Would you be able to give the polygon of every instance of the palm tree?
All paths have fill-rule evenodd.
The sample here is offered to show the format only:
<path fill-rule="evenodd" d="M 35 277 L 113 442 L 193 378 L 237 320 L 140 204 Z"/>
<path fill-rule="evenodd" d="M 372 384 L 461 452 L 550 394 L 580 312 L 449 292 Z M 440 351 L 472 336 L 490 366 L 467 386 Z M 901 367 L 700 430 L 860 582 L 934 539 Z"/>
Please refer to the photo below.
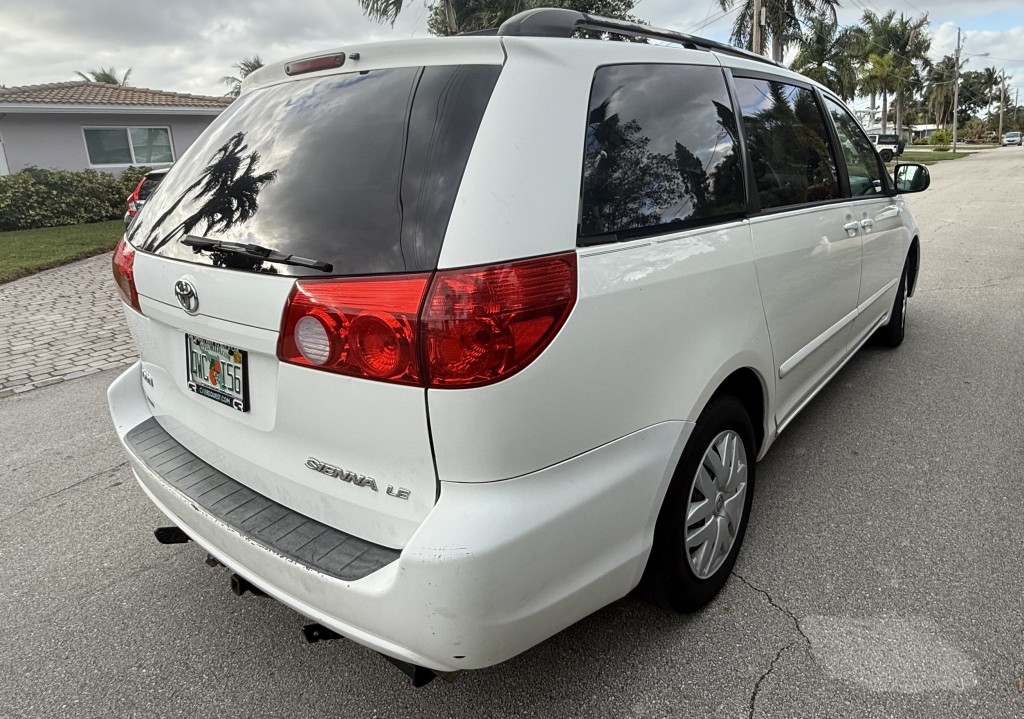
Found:
<path fill-rule="evenodd" d="M 229 86 L 228 95 L 236 97 L 240 94 L 241 86 L 244 79 L 249 75 L 265 65 L 257 54 L 249 58 L 246 58 L 231 66 L 238 71 L 238 76 L 223 76 L 220 80 L 221 83 Z"/>
<path fill-rule="evenodd" d="M 403 0 L 358 0 L 366 16 L 375 20 L 393 25 L 399 14 L 403 8 Z M 446 0 L 441 1 L 447 4 Z"/>
<path fill-rule="evenodd" d="M 873 53 L 869 55 L 861 77 L 861 90 L 873 94 L 880 94 L 882 99 L 882 111 L 881 120 L 882 134 L 887 134 L 888 118 L 888 95 L 899 88 L 901 80 L 897 73 L 895 57 L 891 51 L 882 55 Z"/>
<path fill-rule="evenodd" d="M 987 121 L 991 123 L 992 111 L 992 105 L 995 99 L 995 88 L 999 83 L 999 73 L 996 67 L 986 67 L 980 71 L 983 78 L 983 82 L 987 88 Z"/>
<path fill-rule="evenodd" d="M 857 90 L 857 77 L 856 68 L 851 59 L 855 54 L 853 51 L 857 38 L 853 28 L 841 28 L 828 22 L 823 18 L 818 17 L 811 20 L 807 30 L 800 39 L 800 49 L 792 64 L 792 68 L 830 88 L 845 100 L 852 100 Z"/>
<path fill-rule="evenodd" d="M 274 181 L 277 175 L 277 169 L 255 175 L 261 160 L 261 154 L 255 150 L 249 151 L 244 132 L 237 132 L 216 151 L 196 180 L 186 188 L 153 224 L 145 243 L 152 244 L 164 223 L 191 194 L 193 202 L 203 202 L 198 208 L 160 239 L 153 247 L 155 251 L 173 240 L 191 233 L 201 224 L 205 225 L 202 234 L 226 231 L 236 224 L 249 221 L 258 208 L 258 196 L 265 185 Z"/>
<path fill-rule="evenodd" d="M 130 77 L 132 72 L 132 67 L 128 68 L 123 75 L 119 77 L 117 72 L 114 67 L 106 68 L 93 69 L 84 73 L 76 70 L 76 74 L 86 81 L 97 82 L 123 86 L 127 86 Z"/>
<path fill-rule="evenodd" d="M 763 0 L 766 22 L 764 30 L 764 39 L 771 42 L 771 56 L 774 61 L 781 63 L 787 46 L 797 41 L 802 36 L 801 23 L 808 23 L 814 19 L 821 19 L 834 27 L 837 21 L 836 8 L 840 5 L 839 0 Z M 731 39 L 735 44 L 748 48 L 752 48 L 753 22 L 753 0 L 741 0 L 743 4 L 733 26 Z M 718 0 L 722 10 L 731 10 L 738 0 Z"/>
<path fill-rule="evenodd" d="M 936 124 L 944 127 L 951 118 L 952 114 L 956 73 L 955 60 L 953 56 L 947 55 L 932 67 L 929 75 L 926 96 L 929 108 L 934 115 Z"/>
<path fill-rule="evenodd" d="M 866 33 L 861 37 L 870 53 L 882 56 L 886 54 L 891 55 L 893 77 L 888 92 L 894 93 L 896 101 L 896 121 L 898 132 L 902 132 L 906 100 L 924 86 L 923 72 L 931 66 L 928 57 L 932 39 L 927 31 L 929 20 L 927 14 L 914 18 L 908 18 L 901 13 L 897 19 L 895 11 L 891 10 L 881 16 L 867 10 L 861 19 Z M 883 105 L 883 128 L 887 123 L 886 109 Z"/>

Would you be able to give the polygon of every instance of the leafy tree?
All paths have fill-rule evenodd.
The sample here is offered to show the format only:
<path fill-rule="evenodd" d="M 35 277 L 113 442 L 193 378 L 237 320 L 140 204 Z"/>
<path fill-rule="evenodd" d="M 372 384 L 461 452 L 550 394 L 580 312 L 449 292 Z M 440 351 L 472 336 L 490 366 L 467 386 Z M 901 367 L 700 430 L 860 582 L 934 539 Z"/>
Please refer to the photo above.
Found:
<path fill-rule="evenodd" d="M 929 74 L 926 95 L 929 108 L 933 114 L 936 124 L 944 127 L 952 118 L 952 113 L 957 69 L 955 58 L 948 54 L 932 67 Z"/>
<path fill-rule="evenodd" d="M 264 63 L 258 55 L 254 55 L 231 66 L 238 71 L 238 76 L 223 76 L 220 80 L 221 83 L 229 86 L 228 94 L 237 98 L 240 93 L 242 82 L 247 76 L 264 66 Z"/>
<path fill-rule="evenodd" d="M 845 100 L 852 100 L 857 91 L 857 74 L 855 65 L 851 60 L 858 39 L 853 28 L 840 28 L 824 19 L 819 17 L 811 20 L 808 29 L 802 36 L 799 42 L 799 51 L 792 64 L 792 68 L 830 88 Z"/>
<path fill-rule="evenodd" d="M 583 205 L 592 209 L 582 219 L 583 230 L 589 234 L 607 232 L 619 227 L 637 227 L 661 223 L 661 217 L 650 208 L 667 208 L 680 196 L 681 180 L 676 157 L 648 150 L 650 139 L 636 120 L 622 122 L 618 114 L 607 116 L 606 104 L 592 111 L 588 126 L 586 144 L 588 148 L 604 148 L 599 152 L 587 152 L 584 163 L 585 184 Z"/>
<path fill-rule="evenodd" d="M 431 5 L 428 21 L 428 30 L 432 35 L 446 36 L 498 27 L 505 20 L 522 11 L 534 7 L 559 7 L 602 16 L 635 21 L 640 21 L 630 13 L 638 0 L 439 0 Z"/>
<path fill-rule="evenodd" d="M 119 76 L 114 67 L 106 68 L 93 69 L 84 73 L 76 70 L 76 74 L 84 80 L 88 81 L 127 86 L 133 68 L 129 68 L 123 75 Z"/>
<path fill-rule="evenodd" d="M 764 42 L 771 42 L 771 56 L 774 61 L 781 63 L 787 47 L 798 41 L 802 34 L 801 23 L 819 19 L 832 26 L 837 24 L 836 9 L 839 5 L 839 0 L 763 0 L 766 22 L 763 34 Z M 731 10 L 738 1 L 743 3 L 734 23 L 731 38 L 734 43 L 748 49 L 752 47 L 753 27 L 753 0 L 718 0 L 722 10 Z"/>
<path fill-rule="evenodd" d="M 991 108 L 989 101 L 991 87 L 988 83 L 987 71 L 983 70 L 962 72 L 960 78 L 958 122 L 963 125 L 973 118 L 984 108 L 988 106 L 991 115 Z"/>

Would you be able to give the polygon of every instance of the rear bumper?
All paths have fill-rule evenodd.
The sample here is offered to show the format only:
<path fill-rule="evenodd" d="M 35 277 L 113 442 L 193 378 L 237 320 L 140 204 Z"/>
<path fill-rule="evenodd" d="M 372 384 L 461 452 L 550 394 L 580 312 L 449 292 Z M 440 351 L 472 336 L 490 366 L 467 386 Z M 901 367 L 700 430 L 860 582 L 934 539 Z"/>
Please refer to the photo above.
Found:
<path fill-rule="evenodd" d="M 630 591 L 639 580 L 646 562 L 659 506 L 692 425 L 684 422 L 667 422 L 644 429 L 572 459 L 523 477 L 490 483 L 441 483 L 441 497 L 400 554 L 398 559 L 359 580 L 347 581 L 319 572 L 278 553 L 211 514 L 157 474 L 130 449 L 124 438 L 132 429 L 153 417 L 142 390 L 140 366 L 136 363 L 117 379 L 107 391 L 112 417 L 140 485 L 157 507 L 219 561 L 286 605 L 346 637 L 389 656 L 443 672 L 494 665 L 525 650 Z"/>

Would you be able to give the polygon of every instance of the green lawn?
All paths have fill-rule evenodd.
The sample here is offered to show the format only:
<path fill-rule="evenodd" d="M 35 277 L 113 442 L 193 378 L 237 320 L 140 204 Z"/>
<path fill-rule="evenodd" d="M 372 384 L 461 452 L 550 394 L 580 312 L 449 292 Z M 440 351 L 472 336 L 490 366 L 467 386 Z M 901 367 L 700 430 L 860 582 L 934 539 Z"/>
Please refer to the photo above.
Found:
<path fill-rule="evenodd" d="M 18 231 L 0 232 L 0 283 L 8 282 L 15 279 L 114 249 L 124 232 L 124 223 L 120 219 L 106 222 Z"/>
<path fill-rule="evenodd" d="M 930 165 L 940 161 L 949 160 L 960 159 L 974 153 L 970 152 L 966 152 L 958 147 L 958 151 L 955 154 L 950 151 L 945 151 L 923 150 L 915 151 L 907 150 L 898 158 L 900 163 L 918 163 Z M 890 167 L 896 164 L 891 162 Z"/>

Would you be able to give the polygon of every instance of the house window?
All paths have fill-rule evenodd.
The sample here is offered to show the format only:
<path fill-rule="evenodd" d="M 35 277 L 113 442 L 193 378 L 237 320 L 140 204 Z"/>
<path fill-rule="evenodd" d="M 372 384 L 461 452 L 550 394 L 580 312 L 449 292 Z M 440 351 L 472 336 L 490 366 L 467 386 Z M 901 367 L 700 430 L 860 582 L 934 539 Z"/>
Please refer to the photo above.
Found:
<path fill-rule="evenodd" d="M 121 127 L 115 128 L 106 127 L 102 128 L 83 128 L 90 165 L 127 165 L 136 164 L 145 165 L 170 163 L 174 160 L 169 127 Z"/>

